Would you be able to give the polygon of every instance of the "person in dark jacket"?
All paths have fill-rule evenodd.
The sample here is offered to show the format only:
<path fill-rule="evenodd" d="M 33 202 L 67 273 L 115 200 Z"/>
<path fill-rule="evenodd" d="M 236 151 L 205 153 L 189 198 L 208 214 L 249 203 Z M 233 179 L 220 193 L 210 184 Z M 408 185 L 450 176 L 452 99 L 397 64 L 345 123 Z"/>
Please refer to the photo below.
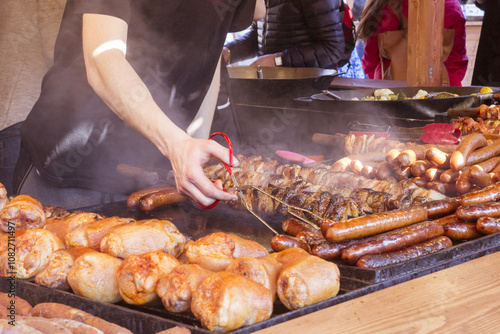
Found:
<path fill-rule="evenodd" d="M 344 51 L 344 40 L 342 26 L 342 18 L 339 11 L 340 0 L 265 0 L 266 12 L 264 19 L 253 23 L 251 29 L 243 36 L 238 39 L 227 44 L 223 52 L 226 62 L 231 63 L 259 56 L 252 64 L 254 66 L 314 67 L 321 68 L 337 68 L 337 64 Z"/>
<path fill-rule="evenodd" d="M 472 85 L 500 87 L 500 44 L 498 43 L 500 40 L 500 26 L 498 23 L 500 19 L 500 2 L 497 0 L 476 0 L 476 5 L 484 11 L 484 15 L 481 32 L 472 79 Z"/>

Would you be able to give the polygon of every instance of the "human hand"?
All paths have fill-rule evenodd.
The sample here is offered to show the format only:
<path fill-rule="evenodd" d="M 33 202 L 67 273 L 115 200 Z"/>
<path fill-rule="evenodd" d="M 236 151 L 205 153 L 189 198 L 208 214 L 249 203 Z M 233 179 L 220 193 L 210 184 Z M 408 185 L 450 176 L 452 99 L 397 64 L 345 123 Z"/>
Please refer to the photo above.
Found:
<path fill-rule="evenodd" d="M 205 175 L 203 171 L 203 167 L 212 157 L 216 157 L 226 164 L 229 164 L 229 150 L 216 142 L 211 140 L 197 139 L 189 137 L 177 143 L 173 147 L 169 153 L 169 159 L 172 165 L 178 191 L 182 194 L 188 196 L 201 205 L 208 206 L 215 202 L 216 199 L 227 201 L 237 201 L 237 195 L 233 193 L 223 192 L 221 183 L 212 183 Z M 238 160 L 233 156 L 233 164 L 237 166 Z"/>
<path fill-rule="evenodd" d="M 267 54 L 269 55 L 264 55 L 255 60 L 254 62 L 249 65 L 251 66 L 259 66 L 272 67 L 276 67 L 275 60 L 275 55 L 273 54 Z"/>

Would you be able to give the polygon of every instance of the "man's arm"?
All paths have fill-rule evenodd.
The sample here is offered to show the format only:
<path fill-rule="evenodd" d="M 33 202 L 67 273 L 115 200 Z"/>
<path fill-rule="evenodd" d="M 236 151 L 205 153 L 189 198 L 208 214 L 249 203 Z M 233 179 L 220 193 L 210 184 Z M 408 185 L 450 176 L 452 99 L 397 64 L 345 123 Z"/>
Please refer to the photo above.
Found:
<path fill-rule="evenodd" d="M 170 120 L 154 101 L 147 87 L 125 58 L 128 23 L 120 19 L 112 16 L 93 14 L 83 14 L 83 50 L 89 84 L 108 106 L 124 121 L 148 139 L 171 161 L 178 189 L 181 193 L 190 196 L 201 204 L 206 205 L 212 203 L 214 198 L 225 200 L 236 200 L 236 195 L 226 193 L 214 186 L 204 174 L 202 166 L 213 156 L 229 164 L 229 157 L 228 150 L 215 142 L 211 141 L 192 138 Z"/>

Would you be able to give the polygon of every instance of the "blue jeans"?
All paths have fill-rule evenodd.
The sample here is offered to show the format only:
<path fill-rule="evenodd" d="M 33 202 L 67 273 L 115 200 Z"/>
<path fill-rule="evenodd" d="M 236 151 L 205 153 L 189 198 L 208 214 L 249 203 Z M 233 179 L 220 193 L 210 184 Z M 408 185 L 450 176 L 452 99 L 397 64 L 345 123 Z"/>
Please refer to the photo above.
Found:
<path fill-rule="evenodd" d="M 20 129 L 22 122 L 19 122 L 1 131 L 0 132 L 0 181 L 5 187 L 9 196 L 13 194 L 13 184 L 12 186 L 14 169 L 19 156 L 21 139 L 20 134 Z"/>

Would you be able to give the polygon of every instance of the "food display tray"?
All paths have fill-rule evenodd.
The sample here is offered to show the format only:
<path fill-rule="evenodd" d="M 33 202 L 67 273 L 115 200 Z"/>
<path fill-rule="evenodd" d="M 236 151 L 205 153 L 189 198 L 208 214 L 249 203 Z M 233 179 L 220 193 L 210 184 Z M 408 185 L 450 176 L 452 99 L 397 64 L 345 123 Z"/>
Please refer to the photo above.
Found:
<path fill-rule="evenodd" d="M 458 244 L 449 249 L 397 265 L 388 266 L 374 270 L 359 268 L 338 263 L 341 275 L 340 292 L 336 297 L 293 311 L 287 309 L 277 300 L 274 306 L 272 317 L 265 321 L 233 331 L 233 333 L 250 333 L 377 291 L 485 255 L 498 251 L 500 247 L 500 233 L 482 237 L 478 239 Z M 84 208 L 78 210 L 95 212 L 107 216 L 131 217 L 138 220 L 152 218 L 171 220 L 181 232 L 195 240 L 210 233 L 221 231 L 238 235 L 261 244 L 271 251 L 270 242 L 275 234 L 247 212 L 230 208 L 222 203 L 210 210 L 203 210 L 190 203 L 186 203 L 167 207 L 147 213 L 127 208 L 125 201 Z M 56 302 L 75 307 L 127 328 L 135 333 L 150 334 L 176 326 L 188 327 L 192 333 L 211 333 L 201 327 L 201 323 L 190 313 L 177 314 L 166 311 L 159 301 L 156 305 L 140 306 L 130 305 L 123 302 L 116 304 L 106 304 L 70 293 L 37 285 L 31 280 L 16 280 L 16 294 L 33 305 L 43 302 Z M 281 219 L 269 219 L 267 221 L 276 231 L 281 232 Z M 0 291 L 7 291 L 10 283 L 5 279 L 0 279 Z"/>

